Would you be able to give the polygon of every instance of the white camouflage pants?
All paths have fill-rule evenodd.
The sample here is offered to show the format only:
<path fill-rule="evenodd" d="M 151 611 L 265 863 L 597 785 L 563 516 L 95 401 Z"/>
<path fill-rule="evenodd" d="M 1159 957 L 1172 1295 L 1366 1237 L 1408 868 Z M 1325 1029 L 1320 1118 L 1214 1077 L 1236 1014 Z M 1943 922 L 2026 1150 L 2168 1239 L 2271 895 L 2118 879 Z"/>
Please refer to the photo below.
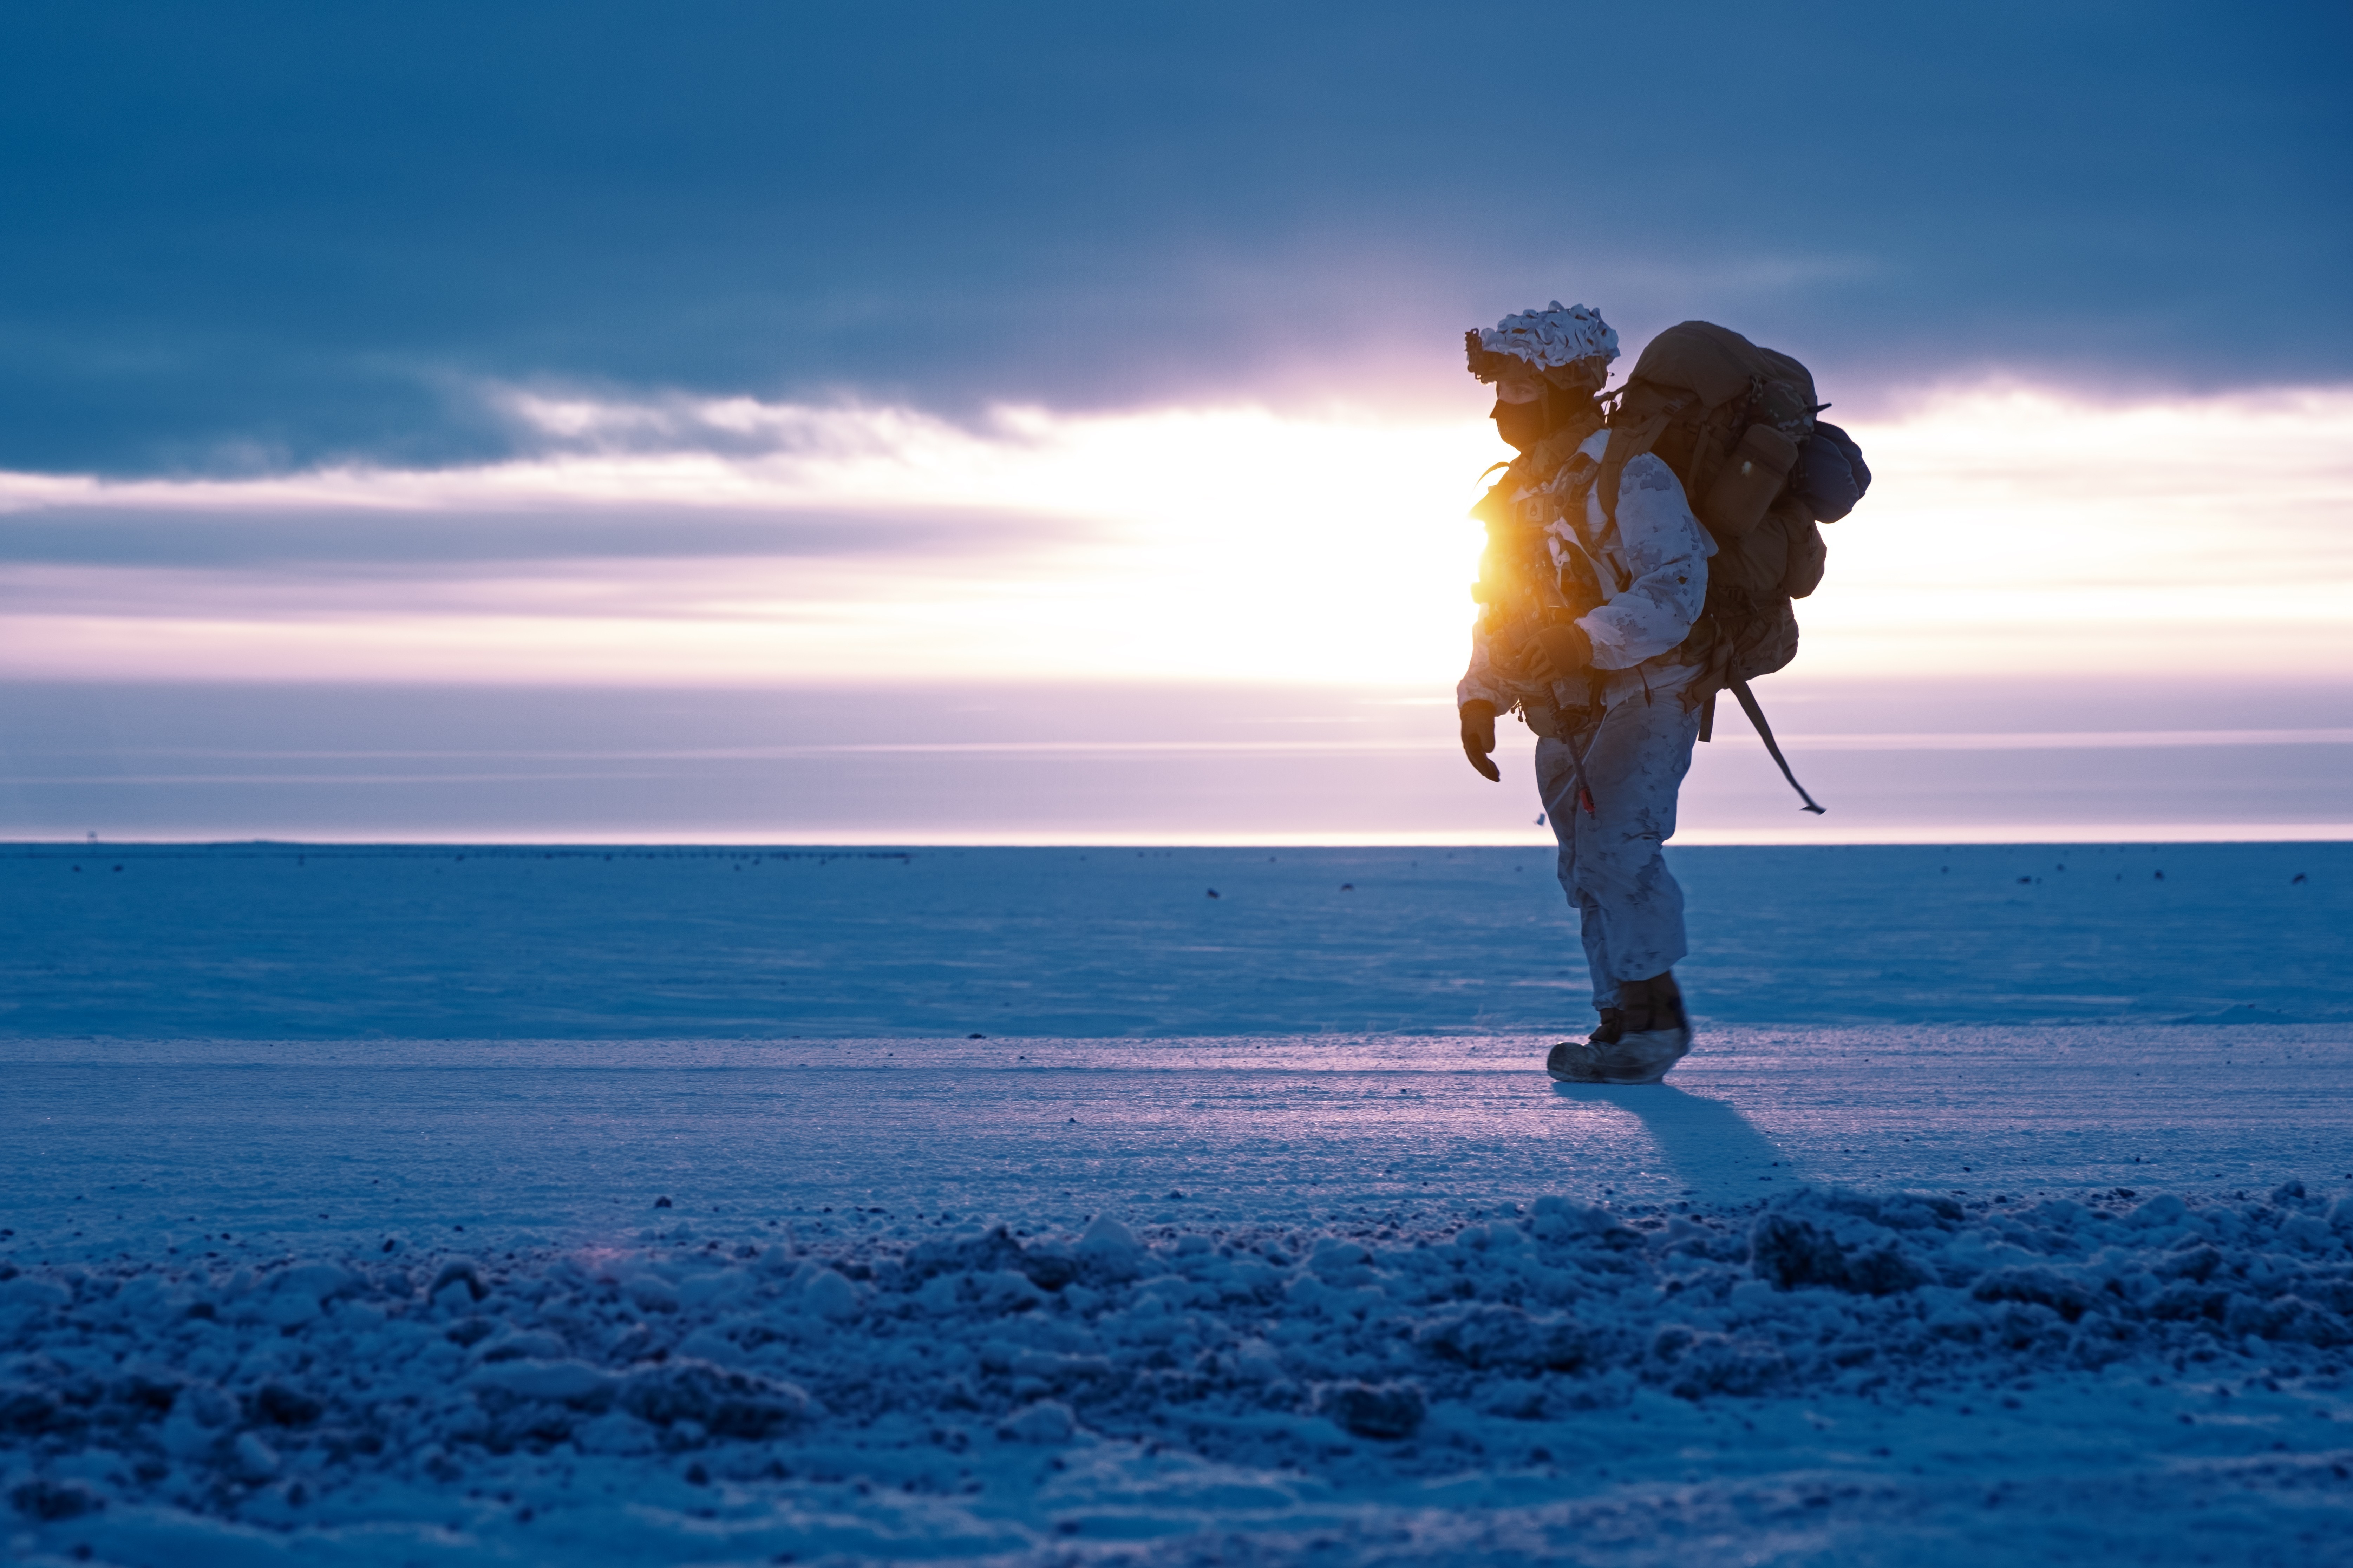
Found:
<path fill-rule="evenodd" d="M 1575 742 L 1596 811 L 1588 816 L 1579 802 L 1570 742 L 1540 738 L 1535 757 L 1539 794 L 1558 842 L 1557 878 L 1578 916 L 1597 1008 L 1618 1005 L 1620 983 L 1655 976 L 1683 958 L 1687 952 L 1682 891 L 1665 865 L 1661 847 L 1675 831 L 1679 787 L 1690 765 L 1699 724 L 1698 711 L 1686 710 L 1678 695 L 1626 699 L 1578 731 Z"/>

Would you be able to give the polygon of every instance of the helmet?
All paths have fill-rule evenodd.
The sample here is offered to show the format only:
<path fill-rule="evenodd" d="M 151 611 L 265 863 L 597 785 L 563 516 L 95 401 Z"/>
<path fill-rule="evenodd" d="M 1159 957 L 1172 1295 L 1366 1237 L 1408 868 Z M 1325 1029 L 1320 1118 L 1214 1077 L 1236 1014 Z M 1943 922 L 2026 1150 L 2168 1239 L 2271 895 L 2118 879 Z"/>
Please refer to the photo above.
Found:
<path fill-rule="evenodd" d="M 1565 308 L 1556 300 L 1546 311 L 1535 310 L 1504 317 L 1493 330 L 1465 331 L 1465 345 L 1469 369 L 1482 382 L 1526 378 L 1532 374 L 1563 389 L 1592 390 L 1606 379 L 1606 365 L 1619 356 L 1618 336 L 1596 310 L 1580 304 Z M 1600 379 L 1590 376 L 1590 370 L 1604 367 L 1605 374 Z M 1571 369 L 1587 361 L 1599 361 L 1599 365 Z"/>

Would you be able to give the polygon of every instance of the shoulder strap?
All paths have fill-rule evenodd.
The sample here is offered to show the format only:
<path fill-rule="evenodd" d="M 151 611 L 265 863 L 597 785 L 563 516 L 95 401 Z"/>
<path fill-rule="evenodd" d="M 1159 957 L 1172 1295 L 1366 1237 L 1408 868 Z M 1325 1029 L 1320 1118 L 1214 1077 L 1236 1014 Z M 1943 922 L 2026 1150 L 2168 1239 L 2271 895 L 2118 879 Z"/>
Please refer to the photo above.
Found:
<path fill-rule="evenodd" d="M 1635 457 L 1649 451 L 1672 417 L 1696 395 L 1689 393 L 1677 394 L 1643 383 L 1628 383 L 1610 426 L 1609 438 L 1595 484 L 1604 514 L 1615 524 L 1620 481 L 1625 466 Z"/>

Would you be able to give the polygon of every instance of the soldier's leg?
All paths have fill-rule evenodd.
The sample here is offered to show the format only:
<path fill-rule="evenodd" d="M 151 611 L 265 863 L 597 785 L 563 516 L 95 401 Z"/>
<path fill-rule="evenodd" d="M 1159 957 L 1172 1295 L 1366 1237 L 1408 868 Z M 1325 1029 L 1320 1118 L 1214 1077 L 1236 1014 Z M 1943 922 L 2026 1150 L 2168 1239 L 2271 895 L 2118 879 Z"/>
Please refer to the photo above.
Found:
<path fill-rule="evenodd" d="M 1682 894 L 1664 860 L 1661 847 L 1675 830 L 1678 790 L 1690 764 L 1699 721 L 1674 695 L 1646 701 L 1638 697 L 1620 702 L 1603 717 L 1583 755 L 1586 781 L 1596 805 L 1595 816 L 1572 815 L 1573 857 L 1564 856 L 1564 880 L 1585 912 L 1588 929 L 1599 927 L 1599 947 L 1588 937 L 1588 949 L 1604 956 L 1613 987 L 1662 974 L 1687 952 Z"/>
<path fill-rule="evenodd" d="M 1593 990 L 1593 1005 L 1597 1010 L 1618 1006 L 1618 971 L 1612 966 L 1605 942 L 1605 927 L 1592 895 L 1579 890 L 1577 869 L 1578 821 L 1584 813 L 1577 796 L 1576 769 L 1572 764 L 1571 742 L 1547 738 L 1537 741 L 1535 762 L 1539 795 L 1557 843 L 1556 874 L 1570 908 L 1577 912 Z M 1576 744 L 1581 749 L 1589 747 L 1597 726 L 1588 723 L 1577 731 Z"/>

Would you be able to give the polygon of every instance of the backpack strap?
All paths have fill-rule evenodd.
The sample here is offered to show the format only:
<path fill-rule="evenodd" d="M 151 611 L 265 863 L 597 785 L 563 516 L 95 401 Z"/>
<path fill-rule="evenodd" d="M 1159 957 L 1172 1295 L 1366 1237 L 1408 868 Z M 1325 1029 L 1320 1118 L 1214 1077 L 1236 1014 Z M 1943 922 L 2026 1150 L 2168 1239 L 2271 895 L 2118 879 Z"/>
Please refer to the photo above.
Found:
<path fill-rule="evenodd" d="M 1629 382 L 1612 416 L 1609 437 L 1595 483 L 1603 513 L 1614 526 L 1620 478 L 1624 468 L 1634 457 L 1649 451 L 1672 418 L 1695 397 L 1696 394 L 1669 390 L 1641 382 Z"/>
<path fill-rule="evenodd" d="M 1787 781 L 1805 803 L 1803 810 L 1816 815 L 1823 814 L 1825 809 L 1815 803 L 1795 778 L 1773 735 L 1768 723 L 1747 682 L 1743 679 L 1735 679 L 1730 684 L 1730 688 Z"/>

